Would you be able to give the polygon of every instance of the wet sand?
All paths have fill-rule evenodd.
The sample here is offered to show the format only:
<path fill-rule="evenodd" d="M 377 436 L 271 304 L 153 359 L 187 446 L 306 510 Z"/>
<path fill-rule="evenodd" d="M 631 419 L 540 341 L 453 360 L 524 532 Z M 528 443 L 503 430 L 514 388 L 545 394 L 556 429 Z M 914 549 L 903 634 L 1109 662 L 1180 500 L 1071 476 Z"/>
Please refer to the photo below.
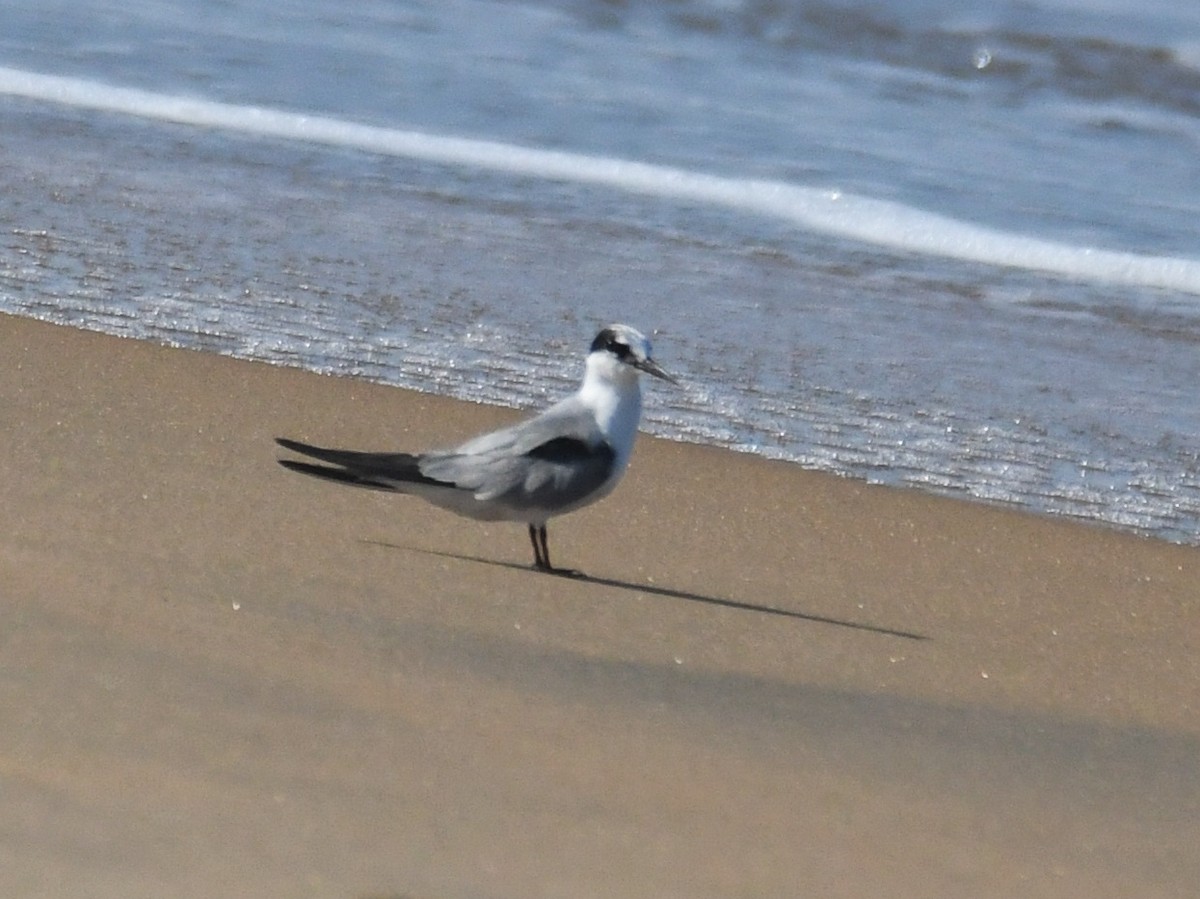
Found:
<path fill-rule="evenodd" d="M 860 483 L 713 449 L 641 439 L 628 478 L 607 501 L 550 525 L 553 557 L 590 575 L 577 581 L 532 573 L 524 528 L 464 521 L 413 499 L 323 485 L 276 466 L 275 435 L 368 449 L 413 449 L 446 444 L 515 417 L 511 412 L 0 316 L 5 451 L 0 458 L 0 493 L 8 522 L 0 541 L 4 620 L 0 633 L 0 894 L 7 896 L 540 897 L 924 896 L 1192 897 L 1200 876 L 1200 551 L 1078 524 Z"/>

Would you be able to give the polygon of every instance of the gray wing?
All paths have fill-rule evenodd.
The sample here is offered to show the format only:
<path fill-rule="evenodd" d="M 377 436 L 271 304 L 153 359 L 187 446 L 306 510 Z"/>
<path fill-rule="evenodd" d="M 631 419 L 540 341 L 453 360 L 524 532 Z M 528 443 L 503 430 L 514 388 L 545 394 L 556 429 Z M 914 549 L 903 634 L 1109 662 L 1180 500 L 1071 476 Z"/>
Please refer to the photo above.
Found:
<path fill-rule="evenodd" d="M 584 504 L 606 485 L 615 470 L 616 454 L 598 429 L 593 414 L 572 396 L 531 420 L 472 439 L 454 450 L 413 455 L 402 453 L 367 453 L 318 447 L 280 438 L 278 444 L 336 467 L 280 459 L 280 463 L 292 470 L 362 487 L 420 493 L 431 501 L 474 517 L 489 507 L 488 517 L 501 510 L 518 515 L 552 516 Z M 480 504 L 478 508 L 469 502 L 470 496 Z"/>
<path fill-rule="evenodd" d="M 565 437 L 575 438 L 593 444 L 603 440 L 593 412 L 581 403 L 577 396 L 571 396 L 557 403 L 537 416 L 496 431 L 480 435 L 462 444 L 445 454 L 480 455 L 499 452 L 521 455 L 556 438 Z"/>
<path fill-rule="evenodd" d="M 461 489 L 470 490 L 478 501 L 499 503 L 515 512 L 542 511 L 550 514 L 580 505 L 600 489 L 612 475 L 617 456 L 611 446 L 605 441 L 592 442 L 573 436 L 557 436 L 530 447 L 525 452 L 514 452 L 511 446 L 486 452 L 430 454 L 421 457 L 419 467 L 421 474 L 436 481 L 453 483 Z"/>

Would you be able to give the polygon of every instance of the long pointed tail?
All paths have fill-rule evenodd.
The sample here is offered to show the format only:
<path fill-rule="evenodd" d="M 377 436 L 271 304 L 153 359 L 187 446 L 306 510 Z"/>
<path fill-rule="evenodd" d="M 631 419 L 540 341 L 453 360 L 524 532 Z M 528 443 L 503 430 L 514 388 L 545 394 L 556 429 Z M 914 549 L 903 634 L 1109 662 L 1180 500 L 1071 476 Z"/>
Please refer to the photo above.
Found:
<path fill-rule="evenodd" d="M 405 453 L 374 453 L 319 447 L 286 438 L 277 438 L 276 442 L 284 448 L 332 464 L 322 465 L 284 459 L 278 460 L 280 465 L 290 470 L 332 481 L 365 488 L 392 491 L 402 490 L 405 484 L 424 484 L 439 485 L 443 483 L 427 477 L 420 472 L 418 456 Z"/>

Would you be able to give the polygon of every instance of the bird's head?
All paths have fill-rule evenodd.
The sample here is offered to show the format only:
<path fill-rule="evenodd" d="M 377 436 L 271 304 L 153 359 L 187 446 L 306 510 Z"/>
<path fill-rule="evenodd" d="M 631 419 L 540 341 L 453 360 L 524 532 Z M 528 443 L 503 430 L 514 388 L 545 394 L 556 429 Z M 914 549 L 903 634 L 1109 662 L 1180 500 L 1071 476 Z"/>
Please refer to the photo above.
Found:
<path fill-rule="evenodd" d="M 650 341 L 645 335 L 628 325 L 612 324 L 601 330 L 592 343 L 589 358 L 608 369 L 614 377 L 635 376 L 639 370 L 677 385 L 677 380 L 662 369 L 652 358 Z"/>

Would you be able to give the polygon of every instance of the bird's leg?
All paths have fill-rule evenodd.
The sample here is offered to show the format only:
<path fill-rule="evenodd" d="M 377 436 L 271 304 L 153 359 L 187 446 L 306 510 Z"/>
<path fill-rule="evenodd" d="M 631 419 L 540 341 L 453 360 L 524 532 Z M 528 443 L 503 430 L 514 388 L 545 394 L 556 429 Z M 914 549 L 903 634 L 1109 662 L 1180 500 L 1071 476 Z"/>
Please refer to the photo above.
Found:
<path fill-rule="evenodd" d="M 529 524 L 529 531 L 535 554 L 534 566 L 537 570 L 557 575 L 576 578 L 583 577 L 583 573 L 573 569 L 556 568 L 550 563 L 548 547 L 548 540 L 547 525 L 536 526 Z"/>
<path fill-rule="evenodd" d="M 528 528 L 531 541 L 535 555 L 534 566 L 537 570 L 548 571 L 553 570 L 549 562 L 546 546 L 546 528 L 544 524 L 539 528 L 533 524 L 529 524 Z"/>

